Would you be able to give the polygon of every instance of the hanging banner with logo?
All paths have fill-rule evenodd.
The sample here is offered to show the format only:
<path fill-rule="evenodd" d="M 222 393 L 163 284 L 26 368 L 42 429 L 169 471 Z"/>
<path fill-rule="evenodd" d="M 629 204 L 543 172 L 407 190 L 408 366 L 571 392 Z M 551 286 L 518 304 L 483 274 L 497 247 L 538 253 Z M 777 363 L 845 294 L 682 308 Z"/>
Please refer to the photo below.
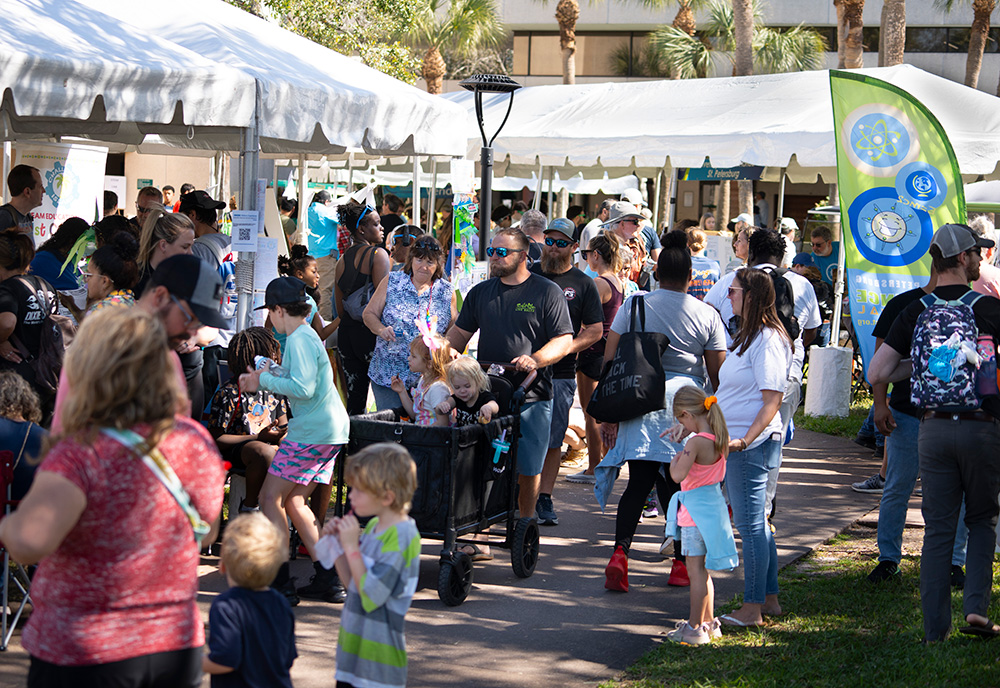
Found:
<path fill-rule="evenodd" d="M 107 155 L 107 148 L 87 145 L 18 142 L 14 164 L 26 164 L 38 169 L 42 180 L 43 192 L 41 205 L 30 212 L 34 218 L 34 238 L 36 246 L 47 240 L 65 220 L 71 217 L 81 217 L 89 223 L 101 216 Z"/>
<path fill-rule="evenodd" d="M 886 82 L 856 73 L 830 70 L 834 122 L 842 229 L 846 259 L 846 296 L 866 367 L 874 352 L 873 329 L 884 304 L 896 294 L 927 284 L 930 266 L 929 248 L 934 230 L 945 223 L 966 223 L 964 192 L 957 160 L 942 125 L 926 107 L 906 92 Z"/>

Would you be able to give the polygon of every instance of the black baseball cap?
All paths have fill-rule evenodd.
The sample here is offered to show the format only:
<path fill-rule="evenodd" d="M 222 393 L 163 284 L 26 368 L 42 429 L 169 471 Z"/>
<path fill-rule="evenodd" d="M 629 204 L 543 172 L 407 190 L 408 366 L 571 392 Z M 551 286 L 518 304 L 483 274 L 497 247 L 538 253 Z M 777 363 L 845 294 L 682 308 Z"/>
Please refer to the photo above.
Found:
<path fill-rule="evenodd" d="M 219 312 L 222 296 L 222 279 L 217 270 L 199 257 L 192 255 L 176 255 L 162 261 L 153 272 L 150 278 L 150 286 L 164 286 L 172 296 L 186 301 L 192 312 L 203 325 L 227 330 L 232 326 Z"/>
<path fill-rule="evenodd" d="M 181 195 L 179 210 L 182 212 L 193 209 L 215 210 L 216 211 L 226 208 L 227 204 L 223 201 L 215 201 L 205 190 L 195 190 L 188 193 Z"/>
<path fill-rule="evenodd" d="M 270 281 L 266 288 L 264 305 L 254 310 L 260 310 L 265 308 L 294 303 L 306 303 L 305 282 L 297 278 L 289 276 L 283 276 Z"/>

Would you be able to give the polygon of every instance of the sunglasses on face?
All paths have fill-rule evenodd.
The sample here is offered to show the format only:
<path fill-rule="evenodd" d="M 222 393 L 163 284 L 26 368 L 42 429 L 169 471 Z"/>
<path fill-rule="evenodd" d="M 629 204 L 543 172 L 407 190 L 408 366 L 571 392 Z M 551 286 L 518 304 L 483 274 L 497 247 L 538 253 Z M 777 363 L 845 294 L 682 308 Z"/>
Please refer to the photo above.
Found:
<path fill-rule="evenodd" d="M 734 287 L 730 286 L 728 289 L 728 296 L 733 297 L 738 295 L 738 292 L 741 292 L 745 289 L 741 287 Z"/>
<path fill-rule="evenodd" d="M 823 241 L 817 242 L 814 241 L 810 243 L 813 248 L 819 248 L 824 246 L 826 242 Z"/>
<path fill-rule="evenodd" d="M 621 224 L 628 224 L 637 226 L 639 225 L 639 221 L 637 219 L 633 218 L 628 218 L 620 221 Z"/>
<path fill-rule="evenodd" d="M 584 260 L 588 259 L 589 255 L 596 251 L 593 249 L 582 249 L 579 253 Z"/>
<path fill-rule="evenodd" d="M 550 237 L 545 237 L 545 246 L 555 246 L 559 248 L 565 248 L 573 244 L 574 242 L 570 240 L 564 239 L 557 239 Z"/>
<path fill-rule="evenodd" d="M 510 253 L 516 253 L 525 252 L 525 249 L 509 249 L 505 247 L 494 248 L 489 246 L 486 250 L 486 255 L 489 257 L 496 255 L 502 258 L 506 258 Z"/>

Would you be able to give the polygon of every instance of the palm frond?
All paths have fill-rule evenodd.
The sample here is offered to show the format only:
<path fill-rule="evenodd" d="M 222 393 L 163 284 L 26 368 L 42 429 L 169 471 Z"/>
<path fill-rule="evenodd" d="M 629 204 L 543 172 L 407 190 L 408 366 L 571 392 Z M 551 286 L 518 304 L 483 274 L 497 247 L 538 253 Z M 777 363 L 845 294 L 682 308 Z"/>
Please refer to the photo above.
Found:
<path fill-rule="evenodd" d="M 466 53 L 478 47 L 497 47 L 502 43 L 506 35 L 506 29 L 502 22 L 494 0 L 452 0 L 445 25 L 448 42 L 460 53 Z"/>
<path fill-rule="evenodd" d="M 778 73 L 813 70 L 822 68 L 827 47 L 825 39 L 817 32 L 801 25 L 785 31 L 764 27 L 755 28 L 753 42 L 755 69 L 758 73 Z"/>
<path fill-rule="evenodd" d="M 649 49 L 654 52 L 665 70 L 682 79 L 706 77 L 712 73 L 712 50 L 700 39 L 670 25 L 662 25 L 651 34 L 649 40 Z"/>
<path fill-rule="evenodd" d="M 631 53 L 630 46 L 626 43 L 622 43 L 612 50 L 608 58 L 608 65 L 612 75 L 620 77 L 627 77 L 635 73 L 634 64 Z"/>

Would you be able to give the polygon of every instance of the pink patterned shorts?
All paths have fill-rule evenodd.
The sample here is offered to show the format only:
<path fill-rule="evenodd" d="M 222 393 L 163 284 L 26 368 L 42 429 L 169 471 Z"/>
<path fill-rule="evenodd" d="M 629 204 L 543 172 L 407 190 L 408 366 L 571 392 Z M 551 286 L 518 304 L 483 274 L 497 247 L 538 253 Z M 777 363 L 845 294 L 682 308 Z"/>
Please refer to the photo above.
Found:
<path fill-rule="evenodd" d="M 268 473 L 289 481 L 304 485 L 312 483 L 330 484 L 333 479 L 335 460 L 344 445 L 324 445 L 299 443 L 282 440 L 270 467 Z"/>

